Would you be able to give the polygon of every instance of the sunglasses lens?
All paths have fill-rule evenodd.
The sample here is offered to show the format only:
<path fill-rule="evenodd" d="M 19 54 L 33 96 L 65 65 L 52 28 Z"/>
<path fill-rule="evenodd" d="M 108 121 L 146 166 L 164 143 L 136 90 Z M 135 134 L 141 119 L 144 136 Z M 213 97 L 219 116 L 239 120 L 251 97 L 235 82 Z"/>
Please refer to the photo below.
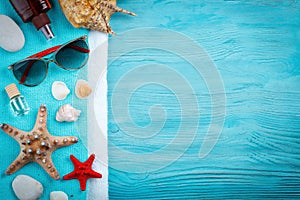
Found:
<path fill-rule="evenodd" d="M 34 59 L 30 59 L 18 63 L 14 65 L 13 71 L 14 75 L 19 82 L 20 84 L 24 84 L 29 86 L 33 86 L 37 85 L 43 81 L 46 76 L 47 72 L 47 66 L 45 62 L 40 60 Z"/>
<path fill-rule="evenodd" d="M 87 43 L 83 40 L 78 40 L 68 44 L 62 48 L 56 53 L 55 58 L 55 59 L 59 65 L 60 65 L 67 69 L 78 69 L 84 66 L 88 59 L 89 53 L 89 49 Z"/>

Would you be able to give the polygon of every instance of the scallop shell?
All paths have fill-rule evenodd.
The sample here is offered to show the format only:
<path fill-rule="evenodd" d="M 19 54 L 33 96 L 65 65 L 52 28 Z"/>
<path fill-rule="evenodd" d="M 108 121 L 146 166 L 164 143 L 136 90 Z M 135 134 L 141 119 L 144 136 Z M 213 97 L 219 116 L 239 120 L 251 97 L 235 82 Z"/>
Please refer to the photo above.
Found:
<path fill-rule="evenodd" d="M 54 98 L 58 100 L 62 100 L 65 99 L 70 92 L 70 91 L 64 82 L 59 81 L 55 81 L 54 83 L 53 81 L 52 88 L 52 94 Z"/>
<path fill-rule="evenodd" d="M 78 98 L 82 99 L 86 98 L 91 94 L 92 90 L 92 88 L 88 85 L 87 81 L 81 79 L 77 81 L 75 88 L 75 93 Z"/>
<path fill-rule="evenodd" d="M 81 112 L 81 111 L 76 109 L 69 104 L 64 104 L 66 105 L 61 106 L 58 110 L 56 114 L 56 120 L 60 122 L 72 122 L 77 121 L 79 116 Z"/>
<path fill-rule="evenodd" d="M 116 0 L 80 0 L 82 1 L 76 0 L 59 0 L 60 5 L 64 14 L 70 23 L 76 28 L 80 27 L 112 34 L 114 33 L 109 24 L 110 16 L 116 12 L 120 12 L 134 16 L 136 15 L 135 13 L 125 10 L 116 6 Z"/>

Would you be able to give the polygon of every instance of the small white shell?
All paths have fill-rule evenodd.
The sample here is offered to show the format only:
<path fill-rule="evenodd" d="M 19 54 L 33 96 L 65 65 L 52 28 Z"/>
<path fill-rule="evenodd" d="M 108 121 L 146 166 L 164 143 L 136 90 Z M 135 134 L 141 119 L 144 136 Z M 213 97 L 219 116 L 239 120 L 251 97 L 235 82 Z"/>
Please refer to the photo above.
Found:
<path fill-rule="evenodd" d="M 79 79 L 76 84 L 75 89 L 75 93 L 78 98 L 82 99 L 86 98 L 91 94 L 92 90 L 92 88 L 88 85 L 87 81 L 80 79 Z"/>
<path fill-rule="evenodd" d="M 70 92 L 70 91 L 64 82 L 59 81 L 55 81 L 54 83 L 53 81 L 52 88 L 52 94 L 54 98 L 58 100 L 62 100 L 65 99 Z"/>
<path fill-rule="evenodd" d="M 56 120 L 60 122 L 72 122 L 77 121 L 79 116 L 81 112 L 81 111 L 76 109 L 69 104 L 64 104 L 66 105 L 61 106 L 58 110 L 56 114 Z"/>

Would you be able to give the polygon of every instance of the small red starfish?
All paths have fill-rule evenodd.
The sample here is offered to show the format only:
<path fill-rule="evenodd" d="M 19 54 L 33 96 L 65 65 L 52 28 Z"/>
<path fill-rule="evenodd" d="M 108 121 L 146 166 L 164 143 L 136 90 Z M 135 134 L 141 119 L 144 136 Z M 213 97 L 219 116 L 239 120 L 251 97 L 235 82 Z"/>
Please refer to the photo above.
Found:
<path fill-rule="evenodd" d="M 71 154 L 70 158 L 74 165 L 74 171 L 68 174 L 63 177 L 64 180 L 77 179 L 79 180 L 80 184 L 80 188 L 82 191 L 86 190 L 86 183 L 89 178 L 102 178 L 102 174 L 96 172 L 92 169 L 92 165 L 95 158 L 95 154 L 92 154 L 85 162 L 81 162 L 72 155 Z"/>

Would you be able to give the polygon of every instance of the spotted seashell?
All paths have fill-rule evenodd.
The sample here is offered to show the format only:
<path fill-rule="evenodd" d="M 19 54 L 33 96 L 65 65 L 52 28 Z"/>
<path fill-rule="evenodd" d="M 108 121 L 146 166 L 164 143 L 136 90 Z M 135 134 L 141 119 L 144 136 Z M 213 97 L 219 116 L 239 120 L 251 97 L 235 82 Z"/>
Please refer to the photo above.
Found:
<path fill-rule="evenodd" d="M 72 122 L 77 121 L 79 116 L 81 112 L 81 111 L 76 109 L 69 104 L 64 104 L 66 105 L 61 106 L 58 110 L 56 114 L 56 120 L 60 122 Z"/>
<path fill-rule="evenodd" d="M 75 93 L 78 98 L 82 99 L 86 98 L 91 94 L 92 90 L 92 89 L 87 82 L 87 81 L 81 79 L 77 81 L 75 88 Z"/>

